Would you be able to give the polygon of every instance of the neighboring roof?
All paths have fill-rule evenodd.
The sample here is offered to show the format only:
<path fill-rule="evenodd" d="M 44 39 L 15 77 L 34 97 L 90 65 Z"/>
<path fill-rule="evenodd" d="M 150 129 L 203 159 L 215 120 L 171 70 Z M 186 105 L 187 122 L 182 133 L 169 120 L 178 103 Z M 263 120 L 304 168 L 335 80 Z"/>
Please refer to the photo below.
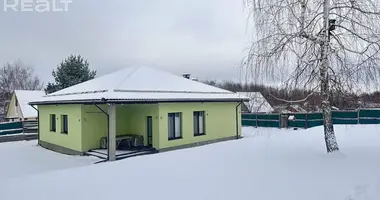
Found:
<path fill-rule="evenodd" d="M 146 67 L 129 67 L 76 85 L 70 87 L 45 96 L 35 101 L 30 104 L 72 103 L 105 102 L 155 102 L 170 101 L 174 102 L 179 101 L 239 101 L 248 100 L 247 98 L 243 98 L 235 93 L 195 81 L 190 80 L 173 74 Z"/>
<path fill-rule="evenodd" d="M 244 96 L 249 98 L 249 101 L 244 103 L 246 106 L 250 111 L 252 113 L 260 112 L 261 113 L 269 113 L 275 111 L 260 92 L 237 92 L 240 96 Z"/>
<path fill-rule="evenodd" d="M 299 105 L 298 104 L 294 104 L 289 106 L 293 108 L 296 110 L 298 111 L 296 112 L 304 113 L 308 112 L 307 111 Z"/>
<path fill-rule="evenodd" d="M 14 93 L 15 94 L 18 101 L 18 103 L 24 118 L 37 117 L 37 111 L 29 105 L 27 104 L 31 101 L 33 101 L 39 99 L 46 94 L 45 93 L 44 91 L 20 90 L 15 90 Z"/>

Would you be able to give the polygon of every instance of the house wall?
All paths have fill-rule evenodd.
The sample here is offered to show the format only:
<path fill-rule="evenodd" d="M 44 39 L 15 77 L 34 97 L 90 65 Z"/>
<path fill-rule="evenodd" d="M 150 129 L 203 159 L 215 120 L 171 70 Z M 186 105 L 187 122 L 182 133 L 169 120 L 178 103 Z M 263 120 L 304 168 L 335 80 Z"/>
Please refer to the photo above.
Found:
<path fill-rule="evenodd" d="M 106 115 L 94 105 L 83 105 L 81 106 L 82 112 L 81 111 L 82 121 L 82 125 L 81 129 L 82 135 L 81 134 L 82 140 L 82 152 L 86 152 L 92 149 L 99 149 L 100 147 L 100 139 L 107 136 L 107 131 L 108 133 L 107 126 L 107 115 Z M 109 106 L 105 105 L 100 105 L 98 106 L 106 112 L 107 112 Z"/>
<path fill-rule="evenodd" d="M 236 107 L 239 103 L 233 102 L 227 103 L 171 103 L 149 104 L 117 105 L 116 116 L 117 119 L 116 126 L 117 135 L 126 134 L 140 134 L 144 136 L 144 142 L 147 146 L 147 129 L 146 124 L 147 116 L 152 116 L 153 122 L 153 147 L 159 150 L 163 149 L 167 149 L 184 145 L 193 144 L 226 138 L 231 138 L 236 137 Z M 40 140 L 55 145 L 79 152 L 86 152 L 91 149 L 96 149 L 100 147 L 100 138 L 107 136 L 107 119 L 106 115 L 93 105 L 39 105 L 40 123 Z M 182 112 L 182 139 L 168 140 L 168 113 L 173 112 Z M 193 111 L 205 111 L 205 135 L 199 136 L 194 136 L 193 123 Z M 68 125 L 69 135 L 61 134 L 61 115 L 68 115 L 69 122 Z M 56 132 L 50 132 L 50 114 L 56 114 Z M 241 133 L 241 113 L 239 105 L 238 110 L 238 124 L 239 136 Z M 105 111 L 109 110 L 107 104 L 99 106 Z"/>
<path fill-rule="evenodd" d="M 128 134 L 136 134 L 144 136 L 144 145 L 148 145 L 147 140 L 148 142 L 147 133 L 147 116 L 152 116 L 153 136 L 153 147 L 156 148 L 159 146 L 159 141 L 157 136 L 158 134 L 158 104 L 127 104 L 125 105 L 117 105 L 117 117 L 116 127 L 117 135 Z"/>
<path fill-rule="evenodd" d="M 191 144 L 196 143 L 209 141 L 232 137 L 236 137 L 236 110 L 237 102 L 230 102 L 224 103 L 159 103 L 159 149 L 162 149 Z M 182 112 L 182 138 L 168 141 L 168 114 L 173 112 Z M 205 111 L 205 135 L 199 136 L 194 136 L 193 123 L 193 111 Z M 238 110 L 238 123 L 239 137 L 241 134 L 241 108 L 239 105 Z"/>
<path fill-rule="evenodd" d="M 82 152 L 82 140 L 81 133 L 82 129 L 81 114 L 81 105 L 38 105 L 39 111 L 39 125 L 40 141 L 44 142 L 80 152 Z M 61 115 L 68 115 L 68 134 L 62 134 L 61 132 L 62 128 L 61 121 Z M 56 114 L 56 132 L 50 132 L 50 114 Z"/>

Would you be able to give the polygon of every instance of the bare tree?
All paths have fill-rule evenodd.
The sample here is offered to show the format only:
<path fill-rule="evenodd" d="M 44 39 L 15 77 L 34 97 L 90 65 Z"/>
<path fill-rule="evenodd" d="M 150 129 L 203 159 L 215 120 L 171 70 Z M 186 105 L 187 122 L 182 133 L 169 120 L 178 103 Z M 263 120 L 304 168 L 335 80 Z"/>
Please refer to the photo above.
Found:
<path fill-rule="evenodd" d="M 255 34 L 249 53 L 242 64 L 257 74 L 264 74 L 273 76 L 278 69 L 289 68 L 289 76 L 285 83 L 286 88 L 293 87 L 314 88 L 320 92 L 324 123 L 324 132 L 327 152 L 339 151 L 334 131 L 331 114 L 330 96 L 333 91 L 343 92 L 357 88 L 375 85 L 378 81 L 380 70 L 379 60 L 380 56 L 380 0 L 245 0 L 245 4 L 249 8 L 250 16 L 254 24 Z"/>
<path fill-rule="evenodd" d="M 21 61 L 18 60 L 12 63 L 6 63 L 0 70 L 0 109 L 6 110 L 7 105 L 6 101 L 10 99 L 11 95 L 14 90 L 41 90 L 43 86 L 40 79 L 35 75 L 33 69 L 24 65 Z"/>

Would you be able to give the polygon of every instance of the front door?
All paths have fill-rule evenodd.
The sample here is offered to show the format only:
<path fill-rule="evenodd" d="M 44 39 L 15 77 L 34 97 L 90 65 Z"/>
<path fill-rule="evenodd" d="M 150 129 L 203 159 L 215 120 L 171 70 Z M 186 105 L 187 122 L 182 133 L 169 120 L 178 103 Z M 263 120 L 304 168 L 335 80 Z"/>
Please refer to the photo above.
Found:
<path fill-rule="evenodd" d="M 147 119 L 147 142 L 148 146 L 152 147 L 152 141 L 153 143 L 152 138 L 153 135 L 152 130 L 153 130 L 152 123 L 152 116 L 148 116 Z"/>

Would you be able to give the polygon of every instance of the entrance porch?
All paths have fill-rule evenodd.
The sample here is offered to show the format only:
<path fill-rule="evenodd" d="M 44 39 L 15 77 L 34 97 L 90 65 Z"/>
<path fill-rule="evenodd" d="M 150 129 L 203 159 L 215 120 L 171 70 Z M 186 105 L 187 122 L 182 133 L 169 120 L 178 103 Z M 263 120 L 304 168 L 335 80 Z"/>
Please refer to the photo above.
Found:
<path fill-rule="evenodd" d="M 157 147 L 158 139 L 154 137 L 154 133 L 158 134 L 158 122 L 157 118 L 158 112 L 158 104 L 103 104 L 101 105 L 84 105 L 82 112 L 82 118 L 83 122 L 82 126 L 83 136 L 82 142 L 83 148 L 87 155 L 93 155 L 110 161 L 124 158 L 139 155 L 155 152 L 155 147 Z"/>
<path fill-rule="evenodd" d="M 115 160 L 119 160 L 131 157 L 143 155 L 152 154 L 158 152 L 154 148 L 146 147 L 138 149 L 122 150 L 116 150 L 115 153 Z M 85 154 L 87 155 L 94 156 L 103 159 L 108 159 L 107 156 L 108 150 L 106 149 L 96 149 L 95 150 L 91 150 Z"/>

